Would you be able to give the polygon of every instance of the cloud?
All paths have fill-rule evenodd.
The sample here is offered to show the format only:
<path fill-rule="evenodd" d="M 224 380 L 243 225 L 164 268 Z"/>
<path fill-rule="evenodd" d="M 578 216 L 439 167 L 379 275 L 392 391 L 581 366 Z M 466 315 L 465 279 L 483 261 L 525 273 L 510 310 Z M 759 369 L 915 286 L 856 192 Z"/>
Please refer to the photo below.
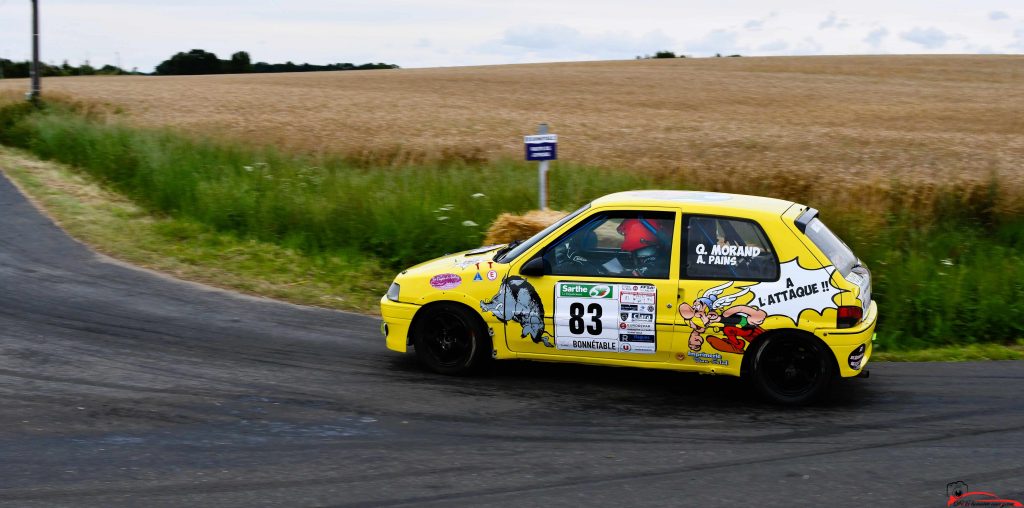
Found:
<path fill-rule="evenodd" d="M 876 49 L 880 47 L 883 39 L 884 39 L 889 35 L 889 31 L 884 27 L 880 27 L 868 33 L 868 35 L 862 41 L 868 44 L 873 48 Z"/>
<path fill-rule="evenodd" d="M 721 29 L 717 29 L 709 32 L 699 39 L 686 42 L 685 45 L 687 52 L 693 53 L 699 55 L 728 54 L 733 54 L 740 53 L 742 49 L 737 43 L 738 32 Z"/>
<path fill-rule="evenodd" d="M 763 29 L 766 23 L 776 17 L 777 17 L 778 13 L 773 11 L 766 16 L 760 18 L 748 20 L 744 25 L 744 29 L 751 31 L 759 31 Z"/>
<path fill-rule="evenodd" d="M 812 37 L 805 37 L 789 51 L 789 54 L 794 55 L 817 55 L 822 53 L 823 48 L 822 44 Z"/>
<path fill-rule="evenodd" d="M 772 53 L 780 52 L 785 50 L 789 47 L 789 43 L 781 39 L 779 39 L 761 45 L 757 48 L 759 52 L 763 52 Z"/>
<path fill-rule="evenodd" d="M 585 33 L 568 26 L 559 24 L 519 25 L 507 29 L 500 40 L 487 43 L 483 49 L 490 52 L 503 53 L 526 51 L 542 57 L 584 57 L 629 57 L 661 50 L 671 50 L 676 42 L 659 30 L 637 36 L 627 33 Z"/>
<path fill-rule="evenodd" d="M 513 27 L 506 30 L 501 41 L 502 44 L 532 50 L 547 50 L 572 46 L 583 37 L 579 31 L 565 25 L 553 24 L 543 24 L 539 25 Z"/>
<path fill-rule="evenodd" d="M 835 12 L 831 12 L 826 19 L 819 23 L 818 28 L 821 30 L 832 28 L 835 28 L 841 30 L 847 28 L 849 24 L 848 20 L 844 18 L 840 20 L 837 16 Z"/>
<path fill-rule="evenodd" d="M 994 21 L 998 21 L 1008 19 L 1010 17 L 1006 12 L 1002 11 L 991 11 L 988 16 L 990 20 Z"/>
<path fill-rule="evenodd" d="M 1014 31 L 1015 42 L 1014 42 L 1007 46 L 1011 50 L 1024 52 L 1024 28 L 1020 28 Z"/>
<path fill-rule="evenodd" d="M 927 49 L 934 49 L 942 47 L 953 37 L 934 27 L 923 28 L 919 27 L 915 27 L 909 31 L 900 34 L 901 38 L 905 40 L 922 46 Z"/>

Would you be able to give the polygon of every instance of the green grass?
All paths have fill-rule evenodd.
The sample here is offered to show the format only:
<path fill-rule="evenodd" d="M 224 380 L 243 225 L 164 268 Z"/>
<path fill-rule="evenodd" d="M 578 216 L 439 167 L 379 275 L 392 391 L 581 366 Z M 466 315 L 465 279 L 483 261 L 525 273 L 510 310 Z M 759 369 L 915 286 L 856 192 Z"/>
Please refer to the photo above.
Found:
<path fill-rule="evenodd" d="M 521 162 L 469 163 L 456 161 L 429 165 L 369 167 L 339 157 L 286 154 L 272 148 L 199 140 L 176 132 L 139 129 L 77 113 L 60 104 L 36 113 L 20 104 L 0 108 L 0 142 L 22 147 L 38 156 L 80 168 L 106 187 L 128 197 L 142 212 L 167 221 L 150 232 L 180 244 L 167 252 L 188 261 L 190 245 L 201 244 L 199 258 L 210 258 L 217 249 L 225 250 L 239 266 L 251 266 L 253 273 L 275 271 L 278 256 L 305 267 L 294 277 L 308 284 L 339 284 L 354 292 L 344 275 L 349 269 L 373 291 L 383 290 L 395 270 L 431 257 L 479 245 L 488 224 L 501 212 L 520 212 L 535 208 L 536 167 Z M 855 191 L 843 206 L 822 207 L 822 217 L 873 268 L 875 297 L 881 309 L 877 346 L 880 354 L 942 346 L 1015 344 L 1024 333 L 1024 217 L 996 215 L 994 202 L 1000 183 L 993 180 L 987 189 L 941 194 L 932 208 L 918 209 L 895 184 L 885 217 L 859 215 Z M 670 175 L 658 176 L 570 165 L 560 162 L 550 176 L 554 208 L 570 209 L 608 192 L 640 188 L 699 188 L 700 184 Z M 796 186 L 822 183 L 793 182 Z"/>
<path fill-rule="evenodd" d="M 1008 345 L 1000 344 L 973 344 L 954 346 L 946 346 L 902 351 L 882 352 L 874 353 L 870 361 L 920 362 L 945 361 L 1012 360 L 1024 360 L 1024 341 L 1018 341 L 1017 343 Z"/>
<path fill-rule="evenodd" d="M 501 211 L 526 211 L 536 206 L 532 184 L 535 170 L 525 164 L 508 162 L 482 166 L 463 165 L 362 168 L 338 158 L 313 158 L 282 154 L 271 148 L 253 149 L 242 146 L 193 140 L 170 132 L 142 131 L 116 124 L 107 125 L 69 114 L 52 113 L 32 116 L 24 122 L 27 138 L 18 143 L 41 157 L 79 167 L 151 211 L 189 219 L 225 231 L 312 253 L 346 251 L 370 254 L 395 267 L 412 264 L 430 256 L 480 245 L 489 222 Z M 615 190 L 650 186 L 654 182 L 642 176 L 567 169 L 554 173 L 551 184 L 558 192 L 552 206 L 571 206 Z"/>
<path fill-rule="evenodd" d="M 0 147 L 0 166 L 9 177 L 72 235 L 99 251 L 128 262 L 186 279 L 255 295 L 277 298 L 297 303 L 376 314 L 378 301 L 390 282 L 393 272 L 382 267 L 378 260 L 362 255 L 347 256 L 342 253 L 314 255 L 216 230 L 206 225 L 187 219 L 153 215 L 119 194 L 103 189 L 89 176 L 59 163 L 39 161 L 21 150 Z"/>
<path fill-rule="evenodd" d="M 871 268 L 875 277 L 874 295 L 882 312 L 879 327 L 879 343 L 886 349 L 911 349 L 959 344 L 990 343 L 1010 343 L 1024 336 L 1024 247 L 1019 233 L 1022 228 L 1020 223 L 986 227 L 950 221 L 925 228 L 891 227 L 880 232 L 876 237 L 843 235 Z"/>

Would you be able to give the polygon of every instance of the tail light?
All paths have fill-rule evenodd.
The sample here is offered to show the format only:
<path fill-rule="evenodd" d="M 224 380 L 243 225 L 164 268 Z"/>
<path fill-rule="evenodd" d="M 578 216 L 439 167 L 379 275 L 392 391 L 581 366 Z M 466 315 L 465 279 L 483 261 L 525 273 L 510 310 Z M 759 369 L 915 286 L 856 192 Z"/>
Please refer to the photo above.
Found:
<path fill-rule="evenodd" d="M 863 308 L 859 306 L 838 306 L 837 321 L 837 328 L 849 328 L 854 326 L 863 318 Z"/>

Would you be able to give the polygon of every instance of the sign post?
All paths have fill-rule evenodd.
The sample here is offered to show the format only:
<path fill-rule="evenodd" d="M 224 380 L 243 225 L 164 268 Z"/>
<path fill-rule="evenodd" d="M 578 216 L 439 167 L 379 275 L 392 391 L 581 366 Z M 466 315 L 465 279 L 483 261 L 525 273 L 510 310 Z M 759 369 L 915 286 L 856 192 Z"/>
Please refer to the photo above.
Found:
<path fill-rule="evenodd" d="M 547 176 L 550 160 L 557 160 L 557 134 L 548 134 L 548 126 L 545 122 L 538 125 L 538 134 L 524 136 L 525 152 L 527 161 L 539 161 L 538 173 L 539 181 L 539 201 L 541 210 L 547 210 L 548 194 L 548 185 Z"/>

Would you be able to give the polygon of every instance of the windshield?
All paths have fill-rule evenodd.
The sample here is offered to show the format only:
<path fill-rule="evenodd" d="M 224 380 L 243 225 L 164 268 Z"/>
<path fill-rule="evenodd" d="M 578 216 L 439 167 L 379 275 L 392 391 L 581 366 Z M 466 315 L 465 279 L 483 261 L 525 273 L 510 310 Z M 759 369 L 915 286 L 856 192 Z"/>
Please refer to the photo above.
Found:
<path fill-rule="evenodd" d="M 808 223 L 806 230 L 806 234 L 812 241 L 828 258 L 835 266 L 845 279 L 852 270 L 858 263 L 857 257 L 847 245 L 817 218 L 815 218 Z"/>
<path fill-rule="evenodd" d="M 524 242 L 520 243 L 510 250 L 496 257 L 494 260 L 500 263 L 508 263 L 514 260 L 524 252 L 528 250 L 533 246 L 552 232 L 580 214 L 591 206 L 590 202 L 582 207 L 539 232 Z"/>

